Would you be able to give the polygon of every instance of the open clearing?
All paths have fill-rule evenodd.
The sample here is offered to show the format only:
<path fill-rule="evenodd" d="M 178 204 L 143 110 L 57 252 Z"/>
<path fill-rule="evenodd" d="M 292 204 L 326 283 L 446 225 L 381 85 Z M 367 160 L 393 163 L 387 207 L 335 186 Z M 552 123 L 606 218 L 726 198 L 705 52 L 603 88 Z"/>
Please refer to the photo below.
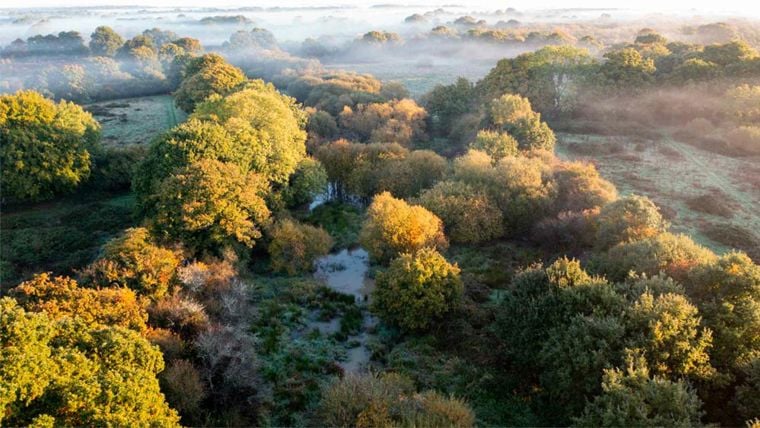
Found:
<path fill-rule="evenodd" d="M 149 143 L 155 136 L 185 120 L 186 114 L 174 106 L 172 97 L 168 95 L 151 96 L 114 100 L 90 104 L 85 106 L 102 125 L 102 143 L 107 146 L 123 146 Z"/>
<path fill-rule="evenodd" d="M 757 261 L 760 256 L 760 212 L 756 211 L 760 203 L 760 156 L 735 158 L 702 150 L 666 137 L 656 141 L 633 137 L 559 133 L 557 151 L 561 158 L 587 161 L 595 164 L 603 176 L 614 183 L 622 194 L 636 193 L 648 196 L 655 201 L 672 224 L 675 232 L 689 234 L 698 242 L 720 252 L 725 252 L 731 247 L 742 249 Z"/>

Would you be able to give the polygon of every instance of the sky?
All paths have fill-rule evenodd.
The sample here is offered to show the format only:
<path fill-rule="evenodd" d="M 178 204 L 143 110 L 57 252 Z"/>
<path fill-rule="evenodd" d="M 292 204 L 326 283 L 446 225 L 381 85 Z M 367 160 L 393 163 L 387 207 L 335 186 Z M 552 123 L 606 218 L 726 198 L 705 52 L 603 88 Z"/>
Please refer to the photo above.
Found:
<path fill-rule="evenodd" d="M 474 0 L 409 0 L 405 1 L 391 0 L 321 0 L 317 1 L 299 0 L 280 0 L 275 2 L 256 0 L 0 0 L 0 7 L 7 8 L 51 7 L 70 6 L 138 5 L 163 6 L 196 6 L 209 7 L 268 6 L 321 5 L 350 4 L 371 4 L 386 3 L 403 4 L 407 3 L 417 5 L 452 3 L 484 9 L 496 9 L 510 7 L 522 9 L 567 8 L 573 7 L 596 8 L 614 8 L 637 9 L 666 12 L 676 10 L 685 11 L 695 9 L 698 13 L 729 12 L 743 16 L 760 16 L 760 3 L 755 0 L 643 0 L 632 1 L 628 0 L 522 0 L 500 1 Z"/>

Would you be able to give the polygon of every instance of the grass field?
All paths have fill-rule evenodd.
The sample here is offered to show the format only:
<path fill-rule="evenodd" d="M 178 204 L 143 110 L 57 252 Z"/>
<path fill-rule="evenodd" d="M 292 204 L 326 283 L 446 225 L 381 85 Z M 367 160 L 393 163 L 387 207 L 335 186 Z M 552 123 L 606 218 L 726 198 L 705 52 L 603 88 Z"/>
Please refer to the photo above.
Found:
<path fill-rule="evenodd" d="M 760 204 L 760 157 L 734 158 L 705 151 L 688 144 L 677 142 L 667 137 L 655 140 L 632 137 L 591 135 L 585 134 L 558 134 L 558 155 L 566 159 L 581 159 L 595 163 L 602 175 L 614 183 L 622 194 L 636 193 L 648 196 L 655 201 L 672 224 L 673 231 L 689 234 L 698 242 L 722 253 L 732 247 L 744 250 L 757 261 L 760 257 L 760 212 L 757 208 Z"/>
<path fill-rule="evenodd" d="M 172 97 L 168 95 L 159 95 L 115 100 L 90 104 L 85 106 L 102 125 L 102 143 L 107 146 L 122 146 L 149 143 L 151 139 L 163 131 L 172 127 L 185 120 L 186 114 L 174 106 Z"/>

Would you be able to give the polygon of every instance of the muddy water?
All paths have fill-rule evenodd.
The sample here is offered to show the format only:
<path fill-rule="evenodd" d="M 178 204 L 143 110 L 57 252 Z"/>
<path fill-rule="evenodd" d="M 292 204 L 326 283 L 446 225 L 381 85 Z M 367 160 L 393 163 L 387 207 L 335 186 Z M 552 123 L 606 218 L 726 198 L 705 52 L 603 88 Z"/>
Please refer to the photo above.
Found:
<path fill-rule="evenodd" d="M 339 363 L 346 373 L 355 373 L 366 369 L 370 361 L 371 353 L 366 345 L 372 336 L 370 332 L 376 323 L 376 319 L 369 314 L 367 307 L 373 286 L 373 281 L 366 277 L 369 269 L 369 260 L 367 252 L 362 248 L 350 250 L 344 249 L 337 253 L 328 255 L 318 260 L 316 264 L 317 268 L 315 277 L 325 282 L 327 286 L 336 291 L 354 296 L 356 302 L 362 310 L 364 319 L 359 334 L 349 337 L 346 343 L 350 346 L 347 350 L 345 360 Z M 318 326 L 321 331 L 327 326 Z"/>

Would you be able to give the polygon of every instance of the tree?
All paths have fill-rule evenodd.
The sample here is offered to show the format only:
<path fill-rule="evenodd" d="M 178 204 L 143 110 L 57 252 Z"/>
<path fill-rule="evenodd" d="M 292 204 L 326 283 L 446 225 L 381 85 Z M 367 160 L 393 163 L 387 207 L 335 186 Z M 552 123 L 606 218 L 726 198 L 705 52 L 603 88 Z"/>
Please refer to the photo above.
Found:
<path fill-rule="evenodd" d="M 319 412 L 321 423 L 327 426 L 346 427 L 415 426 L 446 426 L 466 428 L 476 425 L 473 412 L 465 402 L 455 398 L 446 398 L 432 391 L 416 393 L 413 381 L 401 375 L 386 372 L 380 375 L 367 374 L 359 375 L 350 374 L 326 386 L 323 391 Z"/>
<path fill-rule="evenodd" d="M 446 233 L 450 238 L 452 242 L 463 243 L 481 243 L 502 236 L 503 232 L 502 213 L 486 194 L 470 185 L 459 181 L 444 181 L 421 193 L 419 200 L 421 205 L 442 219 Z"/>
<path fill-rule="evenodd" d="M 307 118 L 294 99 L 281 94 L 270 84 L 258 80 L 249 82 L 238 91 L 224 97 L 212 97 L 205 102 L 197 106 L 191 118 L 218 123 L 228 131 L 239 145 L 237 149 L 250 156 L 250 170 L 259 174 L 276 183 L 286 183 L 289 178 L 305 155 L 305 144 L 306 134 L 304 129 Z"/>
<path fill-rule="evenodd" d="M 389 268 L 377 276 L 373 305 L 373 310 L 386 320 L 408 331 L 416 331 L 429 329 L 459 303 L 464 288 L 459 277 L 460 269 L 455 265 L 451 265 L 435 249 L 424 248 L 414 253 L 404 253 L 390 263 Z"/>
<path fill-rule="evenodd" d="M 670 379 L 687 378 L 695 380 L 707 380 L 715 371 L 710 364 L 709 350 L 712 344 L 712 332 L 702 327 L 697 308 L 691 304 L 685 296 L 679 294 L 667 293 L 656 296 L 646 290 L 629 309 L 626 319 L 627 326 L 631 334 L 629 346 L 640 351 L 655 375 Z"/>
<path fill-rule="evenodd" d="M 411 206 L 402 200 L 396 199 L 389 192 L 384 192 L 375 196 L 367 211 L 367 218 L 362 227 L 360 235 L 360 242 L 367 250 L 373 259 L 380 261 L 387 261 L 401 253 L 413 253 L 426 247 L 435 248 L 445 248 L 449 245 L 443 232 L 443 225 L 440 219 L 425 208 L 418 206 Z"/>
<path fill-rule="evenodd" d="M 191 118 L 187 121 L 161 135 L 152 141 L 148 154 L 140 164 L 133 180 L 133 186 L 137 194 L 138 202 L 143 210 L 150 213 L 155 203 L 155 197 L 163 180 L 177 170 L 200 160 L 215 160 L 238 165 L 241 169 L 246 170 L 250 168 L 256 147 L 240 145 L 227 130 L 219 124 L 212 122 L 206 122 Z"/>
<path fill-rule="evenodd" d="M 484 79 L 478 83 L 478 91 L 483 98 L 488 99 L 497 97 L 505 93 L 514 93 L 528 98 L 538 111 L 548 115 L 556 115 L 573 107 L 577 86 L 585 81 L 594 61 L 586 49 L 574 47 L 564 43 L 560 46 L 547 46 L 534 52 L 525 53 L 513 58 L 500 60 Z"/>
<path fill-rule="evenodd" d="M 164 364 L 160 351 L 137 333 L 120 327 L 94 326 L 84 323 L 76 317 L 53 320 L 44 312 L 35 313 L 23 310 L 12 298 L 2 298 L 0 304 L 0 389 L 6 393 L 0 395 L 0 421 L 7 425 L 18 426 L 44 422 L 48 425 L 145 425 L 178 426 L 179 419 L 175 411 L 168 407 L 160 390 L 156 374 L 164 369 Z"/>
<path fill-rule="evenodd" d="M 617 199 L 617 191 L 614 185 L 600 176 L 593 164 L 578 162 L 561 162 L 554 170 L 553 177 L 557 187 L 557 195 L 554 203 L 556 212 L 575 211 L 582 211 L 601 207 Z"/>
<path fill-rule="evenodd" d="M 601 65 L 599 71 L 603 78 L 607 80 L 610 84 L 622 87 L 635 88 L 643 84 L 650 82 L 655 71 L 655 67 L 653 59 L 647 59 L 642 56 L 640 52 L 633 48 L 625 48 L 621 50 L 608 52 L 603 56 L 608 60 Z"/>
<path fill-rule="evenodd" d="M 451 131 L 452 124 L 456 118 L 463 115 L 469 111 L 474 97 L 474 92 L 473 85 L 467 79 L 459 77 L 456 82 L 450 85 L 437 85 L 428 93 L 423 96 L 422 105 L 429 112 L 428 120 L 430 123 L 430 129 L 434 135 L 443 136 L 447 136 Z"/>
<path fill-rule="evenodd" d="M 128 228 L 123 235 L 106 243 L 103 249 L 103 256 L 82 272 L 86 280 L 100 286 L 116 284 L 123 287 L 127 287 L 154 300 L 159 299 L 166 295 L 176 283 L 176 271 L 180 264 L 181 258 L 177 251 L 159 246 L 154 243 L 147 228 Z"/>
<path fill-rule="evenodd" d="M 514 156 L 518 154 L 518 142 L 512 136 L 505 132 L 486 130 L 480 130 L 477 134 L 474 140 L 470 143 L 469 148 L 474 150 L 478 150 L 487 153 L 495 162 L 507 156 Z"/>
<path fill-rule="evenodd" d="M 74 188 L 90 175 L 91 151 L 95 149 L 100 137 L 100 126 L 91 115 L 75 104 L 63 101 L 56 104 L 34 91 L 20 91 L 13 95 L 0 95 L 0 163 L 3 167 L 2 180 L 2 194 L 22 200 L 41 200 Z"/>
<path fill-rule="evenodd" d="M 383 162 L 376 172 L 378 178 L 377 191 L 388 191 L 397 196 L 403 198 L 417 197 L 422 191 L 431 187 L 437 182 L 445 177 L 449 170 L 449 165 L 447 160 L 431 150 L 413 150 L 400 159 L 391 159 L 387 162 Z"/>
<path fill-rule="evenodd" d="M 619 243 L 643 239 L 655 236 L 667 230 L 668 224 L 663 218 L 655 204 L 645 196 L 632 195 L 617 200 L 602 207 L 598 220 L 598 228 L 596 238 L 598 246 L 603 249 L 611 247 Z"/>
<path fill-rule="evenodd" d="M 426 140 L 425 127 L 425 120 L 428 113 L 414 101 L 410 99 L 401 99 L 382 103 L 360 104 L 355 107 L 345 106 L 339 116 L 339 124 L 348 131 L 349 136 L 357 138 L 362 141 L 376 143 L 397 143 L 408 148 L 414 141 Z"/>
<path fill-rule="evenodd" d="M 103 288 L 93 289 L 80 287 L 76 281 L 67 277 L 51 277 L 48 273 L 36 274 L 31 280 L 24 282 L 12 290 L 13 295 L 26 310 L 36 312 L 44 312 L 52 319 L 62 319 L 68 317 L 74 317 L 91 326 L 118 326 L 131 329 L 141 333 L 146 332 L 148 316 L 141 301 L 132 290 L 124 288 Z"/>
<path fill-rule="evenodd" d="M 290 276 L 302 272 L 311 272 L 314 268 L 314 263 L 318 258 L 328 254 L 333 244 L 333 240 L 324 229 L 304 224 L 300 224 L 292 220 L 286 219 L 277 223 L 271 230 L 271 242 L 268 248 L 271 259 L 272 269 L 278 272 L 287 272 Z"/>
<path fill-rule="evenodd" d="M 554 184 L 544 174 L 546 166 L 539 158 L 516 157 L 505 157 L 497 164 L 493 170 L 492 180 L 486 189 L 491 198 L 502 211 L 507 233 L 513 236 L 527 231 L 539 218 L 536 214 L 544 212 L 551 206 L 556 192 Z"/>
<path fill-rule="evenodd" d="M 708 260 L 690 271 L 684 281 L 687 294 L 696 302 L 704 319 L 704 324 L 714 330 L 714 343 L 712 354 L 715 365 L 724 372 L 735 372 L 741 361 L 760 351 L 760 269 L 745 253 L 732 252 L 715 259 Z"/>
<path fill-rule="evenodd" d="M 110 27 L 106 26 L 98 26 L 91 35 L 91 39 L 89 43 L 89 47 L 92 55 L 97 56 L 113 57 L 117 51 L 124 43 L 124 39 Z"/>
<path fill-rule="evenodd" d="M 267 220 L 270 214 L 263 197 L 268 191 L 266 180 L 258 174 L 242 171 L 238 166 L 211 160 L 201 160 L 177 171 L 163 182 L 156 199 L 156 214 L 151 225 L 153 230 L 162 238 L 179 240 L 197 252 L 204 250 L 214 251 L 225 245 L 240 244 L 251 248 L 261 236 L 260 228 Z"/>
<path fill-rule="evenodd" d="M 238 68 L 231 65 L 225 62 L 215 62 L 194 71 L 191 75 L 186 67 L 186 74 L 174 96 L 176 105 L 188 113 L 192 112 L 197 104 L 203 101 L 212 95 L 227 95 L 236 87 L 246 80 L 244 73 Z"/>
<path fill-rule="evenodd" d="M 632 355 L 628 359 L 625 371 L 618 369 L 606 369 L 604 373 L 603 393 L 587 405 L 583 414 L 573 422 L 575 426 L 584 427 L 647 426 L 664 426 L 691 427 L 700 425 L 701 403 L 695 392 L 684 382 L 680 380 L 674 382 L 657 376 L 651 377 L 645 360 L 639 356 Z"/>
<path fill-rule="evenodd" d="M 304 205 L 309 203 L 316 197 L 325 193 L 328 187 L 328 176 L 326 170 L 318 160 L 310 157 L 305 157 L 299 163 L 289 181 L 288 187 L 285 191 L 285 198 L 289 206 L 296 207 Z"/>
<path fill-rule="evenodd" d="M 507 94 L 493 100 L 490 105 L 490 122 L 510 134 L 518 141 L 520 150 L 529 150 L 538 149 L 553 150 L 556 140 L 553 132 L 546 123 L 541 121 L 540 113 L 534 112 L 528 99 L 518 95 Z"/>
<path fill-rule="evenodd" d="M 695 243 L 692 239 L 685 235 L 676 235 L 665 232 L 652 237 L 630 242 L 623 242 L 614 246 L 605 253 L 599 254 L 595 260 L 595 268 L 612 280 L 617 281 L 624 280 L 630 272 L 651 276 L 663 272 L 673 277 L 682 279 L 686 273 L 696 266 L 715 260 L 716 256 L 709 250 Z"/>

